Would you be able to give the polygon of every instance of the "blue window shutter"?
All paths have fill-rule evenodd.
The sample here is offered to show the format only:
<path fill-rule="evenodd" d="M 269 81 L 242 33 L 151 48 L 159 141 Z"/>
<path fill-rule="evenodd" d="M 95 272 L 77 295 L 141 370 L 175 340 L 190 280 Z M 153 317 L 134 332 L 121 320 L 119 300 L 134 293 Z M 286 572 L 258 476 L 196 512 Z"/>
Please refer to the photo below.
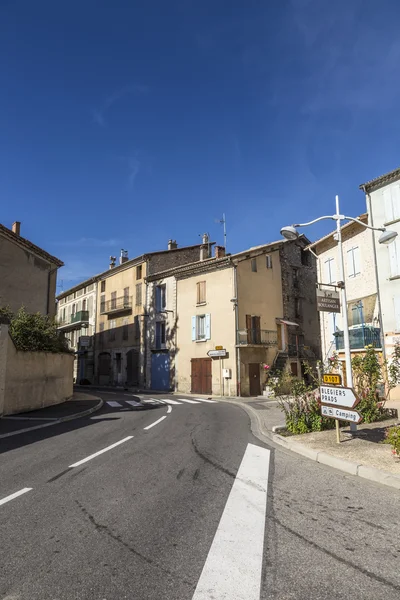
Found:
<path fill-rule="evenodd" d="M 192 341 L 195 341 L 196 339 L 196 316 L 192 316 Z"/>
<path fill-rule="evenodd" d="M 161 310 L 161 290 L 159 286 L 156 286 L 156 312 L 160 312 Z"/>
<path fill-rule="evenodd" d="M 206 327 L 205 336 L 207 340 L 211 339 L 211 317 L 210 313 L 205 315 L 206 319 Z"/>

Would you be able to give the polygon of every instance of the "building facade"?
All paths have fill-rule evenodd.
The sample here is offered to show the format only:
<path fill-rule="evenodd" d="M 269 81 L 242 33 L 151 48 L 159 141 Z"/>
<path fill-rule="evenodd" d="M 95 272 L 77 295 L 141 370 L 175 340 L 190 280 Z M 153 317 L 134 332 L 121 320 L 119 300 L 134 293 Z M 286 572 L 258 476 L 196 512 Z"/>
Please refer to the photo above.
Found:
<path fill-rule="evenodd" d="M 347 312 L 349 327 L 351 353 L 357 353 L 363 351 L 366 345 L 372 344 L 378 349 L 382 347 L 379 313 L 373 246 L 371 242 L 371 231 L 356 222 L 349 222 L 342 227 L 342 239 L 345 268 L 345 283 L 347 298 Z M 334 231 L 309 246 L 318 256 L 318 281 L 324 289 L 335 289 L 328 286 L 337 284 L 340 279 L 338 247 Z M 344 359 L 343 321 L 342 313 L 320 312 L 322 358 L 325 363 L 333 353 L 337 351 L 339 358 Z M 368 214 L 366 213 L 357 218 L 362 222 L 368 225 Z"/>
<path fill-rule="evenodd" d="M 57 299 L 57 316 L 58 328 L 68 341 L 69 347 L 75 354 L 74 365 L 74 383 L 88 383 L 93 384 L 95 380 L 95 342 L 96 320 L 97 290 L 97 278 L 92 278 L 59 295 Z"/>
<path fill-rule="evenodd" d="M 20 223 L 15 221 L 11 230 L 0 224 L 0 307 L 8 306 L 14 313 L 24 305 L 27 312 L 34 313 L 39 312 L 52 318 L 55 316 L 56 310 L 55 298 L 56 292 L 57 271 L 64 263 L 55 257 L 49 254 L 20 235 Z"/>

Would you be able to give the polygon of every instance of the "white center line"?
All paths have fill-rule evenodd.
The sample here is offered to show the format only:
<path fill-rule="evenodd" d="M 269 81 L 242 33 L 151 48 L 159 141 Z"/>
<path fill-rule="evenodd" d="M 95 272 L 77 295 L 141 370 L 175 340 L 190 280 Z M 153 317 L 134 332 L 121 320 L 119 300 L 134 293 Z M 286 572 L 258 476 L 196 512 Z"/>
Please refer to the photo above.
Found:
<path fill-rule="evenodd" d="M 86 462 L 104 453 L 133 438 L 133 436 L 129 436 L 125 438 L 89 456 L 88 457 L 69 466 L 69 468 L 77 467 Z"/>
<path fill-rule="evenodd" d="M 248 444 L 229 496 L 192 600 L 208 600 L 213 597 L 222 600 L 260 600 L 267 493 L 270 451 L 258 446 Z"/>
<path fill-rule="evenodd" d="M 167 418 L 165 414 L 164 416 L 159 419 L 148 426 L 144 428 L 144 430 L 148 430 L 150 429 L 162 421 Z"/>
<path fill-rule="evenodd" d="M 12 494 L 0 500 L 0 505 L 2 505 L 32 490 L 34 488 L 24 488 L 19 491 Z"/>
<path fill-rule="evenodd" d="M 195 404 L 199 403 L 199 401 L 195 401 L 195 400 L 179 398 L 179 401 L 182 402 L 186 403 Z"/>
<path fill-rule="evenodd" d="M 167 414 L 171 413 L 172 409 L 172 406 L 168 406 L 167 410 Z"/>

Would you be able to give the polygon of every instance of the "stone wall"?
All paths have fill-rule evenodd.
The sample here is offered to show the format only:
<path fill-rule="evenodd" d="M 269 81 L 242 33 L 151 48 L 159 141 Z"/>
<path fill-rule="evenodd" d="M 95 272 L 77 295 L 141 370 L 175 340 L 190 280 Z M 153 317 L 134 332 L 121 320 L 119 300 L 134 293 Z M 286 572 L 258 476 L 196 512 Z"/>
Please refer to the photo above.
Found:
<path fill-rule="evenodd" d="M 73 396 L 73 355 L 65 353 L 31 352 L 17 351 L 9 334 L 7 325 L 0 324 L 0 416 L 29 411 L 61 403 Z"/>
<path fill-rule="evenodd" d="M 147 274 L 150 275 L 160 272 L 167 269 L 176 267 L 198 261 L 200 260 L 200 246 L 195 246 L 191 247 L 180 248 L 153 255 L 149 257 Z"/>

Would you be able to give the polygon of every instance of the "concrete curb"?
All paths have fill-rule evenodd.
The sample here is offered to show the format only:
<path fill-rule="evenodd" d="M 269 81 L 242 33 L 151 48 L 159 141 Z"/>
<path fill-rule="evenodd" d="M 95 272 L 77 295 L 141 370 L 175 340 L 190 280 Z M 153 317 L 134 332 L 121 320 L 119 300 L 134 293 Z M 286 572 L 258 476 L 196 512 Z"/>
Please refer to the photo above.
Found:
<path fill-rule="evenodd" d="M 384 485 L 400 490 L 400 475 L 396 475 L 376 468 L 360 464 L 333 456 L 325 452 L 312 449 L 290 439 L 282 436 L 277 433 L 266 431 L 258 414 L 252 407 L 242 403 L 225 400 L 228 403 L 239 406 L 250 416 L 252 433 L 259 439 L 264 442 L 277 444 L 288 450 L 319 463 L 336 469 L 348 474 L 360 477 Z M 280 425 L 274 428 L 279 431 Z"/>
<path fill-rule="evenodd" d="M 0 439 L 11 437 L 20 434 L 51 426 L 72 420 L 87 416 L 99 410 L 103 406 L 104 402 L 100 397 L 94 397 L 94 399 L 98 399 L 99 401 L 95 406 L 91 408 L 84 411 L 63 417 L 44 424 L 34 426 L 25 428 L 15 431 L 4 434 L 0 434 Z"/>

